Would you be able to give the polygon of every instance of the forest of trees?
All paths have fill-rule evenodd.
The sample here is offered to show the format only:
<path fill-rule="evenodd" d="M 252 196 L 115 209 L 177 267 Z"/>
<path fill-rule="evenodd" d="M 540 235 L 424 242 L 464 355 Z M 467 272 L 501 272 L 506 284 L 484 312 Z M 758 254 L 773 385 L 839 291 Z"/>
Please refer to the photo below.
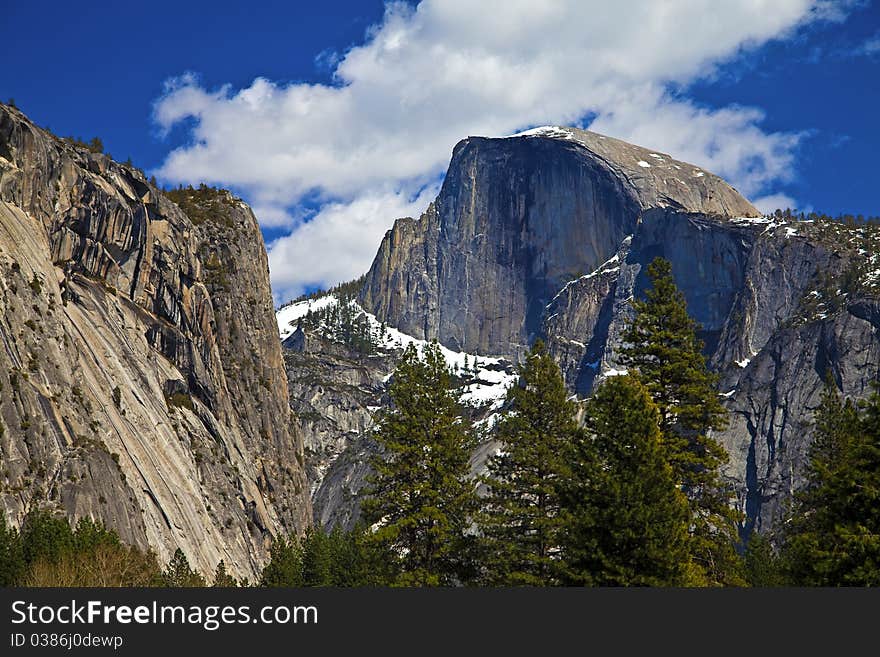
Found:
<path fill-rule="evenodd" d="M 338 302 L 317 310 L 310 310 L 298 320 L 298 327 L 317 331 L 326 338 L 344 345 L 354 352 L 365 355 L 378 353 L 382 345 L 384 336 L 382 328 L 374 327 L 366 313 L 349 298 L 340 295 Z"/>
<path fill-rule="evenodd" d="M 74 145 L 88 150 L 93 153 L 104 153 L 104 146 L 102 140 L 98 137 L 94 137 L 88 141 L 84 141 L 81 137 L 68 136 L 63 138 L 66 141 Z"/>
<path fill-rule="evenodd" d="M 634 302 L 635 317 L 626 334 L 622 359 L 629 371 L 605 379 L 585 402 L 576 401 L 566 390 L 559 367 L 538 340 L 520 366 L 518 383 L 508 390 L 505 410 L 492 437 L 497 446 L 480 478 L 472 475 L 470 457 L 481 435 L 463 410 L 461 384 L 434 342 L 422 350 L 407 348 L 388 387 L 392 405 L 380 416 L 374 436 L 379 448 L 363 504 L 364 523 L 353 531 L 310 529 L 302 538 L 277 536 L 267 564 L 256 582 L 236 581 L 221 561 L 211 577 L 193 571 L 181 550 L 162 569 L 154 555 L 123 545 L 115 534 L 85 519 L 72 529 L 66 521 L 40 511 L 27 516 L 19 532 L 0 518 L 0 585 L 287 586 L 859 586 L 880 584 L 880 392 L 859 403 L 841 398 L 830 377 L 817 414 L 805 488 L 797 493 L 782 523 L 761 535 L 739 537 L 743 519 L 731 507 L 731 492 L 720 473 L 728 455 L 710 433 L 727 423 L 712 374 L 707 367 L 697 324 L 690 316 L 667 261 L 657 258 L 647 271 L 652 282 L 644 300 Z"/>

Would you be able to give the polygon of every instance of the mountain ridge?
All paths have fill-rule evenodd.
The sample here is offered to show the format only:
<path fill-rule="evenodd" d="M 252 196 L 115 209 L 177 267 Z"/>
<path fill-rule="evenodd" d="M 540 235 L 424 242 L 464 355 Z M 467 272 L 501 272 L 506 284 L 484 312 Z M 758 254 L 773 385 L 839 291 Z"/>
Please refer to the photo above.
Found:
<path fill-rule="evenodd" d="M 236 575 L 253 577 L 263 566 L 273 534 L 302 532 L 312 519 L 300 438 L 291 427 L 286 375 L 274 321 L 265 248 L 254 215 L 246 204 L 226 192 L 212 190 L 211 210 L 193 219 L 134 169 L 40 130 L 16 109 L 0 105 L 0 306 L 3 310 L 0 357 L 0 459 L 0 508 L 15 525 L 33 508 L 57 509 L 74 520 L 85 516 L 101 521 L 128 543 L 155 550 L 163 563 L 180 547 L 199 570 L 212 573 L 221 558 Z M 190 206 L 201 202 L 194 189 Z"/>
<path fill-rule="evenodd" d="M 657 255 L 669 259 L 690 311 L 702 326 L 708 360 L 721 377 L 721 392 L 732 417 L 729 429 L 716 435 L 732 457 L 726 473 L 748 520 L 741 531 L 769 528 L 781 517 L 786 501 L 801 484 L 811 433 L 810 417 L 819 400 L 826 369 L 831 369 L 843 394 L 862 398 L 877 378 L 880 359 L 877 316 L 880 236 L 875 225 L 849 226 L 825 220 L 800 221 L 783 213 L 764 217 L 721 178 L 693 167 L 691 187 L 678 185 L 683 164 L 653 151 L 575 129 L 548 127 L 509 137 L 464 139 L 456 147 L 440 194 L 419 219 L 402 218 L 386 233 L 357 300 L 379 320 L 419 339 L 436 339 L 451 349 L 518 359 L 535 338 L 545 339 L 573 392 L 586 396 L 602 378 L 620 371 L 621 336 L 632 315 L 631 298 L 640 296 L 646 285 L 645 267 Z M 655 168 L 664 179 L 663 190 L 678 190 L 676 197 L 658 189 Z M 663 159 L 665 168 L 656 167 L 642 158 Z M 799 345 L 799 355 L 786 348 L 788 342 Z M 818 302 L 827 312 L 810 311 Z"/>
<path fill-rule="evenodd" d="M 387 385 L 404 343 L 439 340 L 469 396 L 468 412 L 486 434 L 470 461 L 476 474 L 497 445 L 490 434 L 518 359 L 540 337 L 559 364 L 571 393 L 584 399 L 603 379 L 621 373 L 621 336 L 632 316 L 631 301 L 645 290 L 645 267 L 656 255 L 668 258 L 691 313 L 702 325 L 709 365 L 717 372 L 731 426 L 715 435 L 732 457 L 725 474 L 747 519 L 741 532 L 765 531 L 781 518 L 790 495 L 802 485 L 811 425 L 827 371 L 846 396 L 863 397 L 880 374 L 880 231 L 875 227 L 761 214 L 723 179 L 668 155 L 575 128 L 546 127 L 502 138 L 470 137 L 456 144 L 441 191 L 419 219 L 400 218 L 386 234 L 361 287 L 273 312 L 266 251 L 256 218 L 246 203 L 227 192 L 206 187 L 161 191 L 134 168 L 52 136 L 12 108 L 0 105 L 0 458 L 0 507 L 15 525 L 32 509 L 44 507 L 102 521 L 133 545 L 155 549 L 164 561 L 180 546 L 198 569 L 210 573 L 222 558 L 234 574 L 252 577 L 262 568 L 273 536 L 302 533 L 309 524 L 353 526 L 359 518 L 359 497 L 376 447 L 371 437 L 376 411 L 388 405 Z M 319 311 L 336 303 L 360 333 L 345 340 Z"/>

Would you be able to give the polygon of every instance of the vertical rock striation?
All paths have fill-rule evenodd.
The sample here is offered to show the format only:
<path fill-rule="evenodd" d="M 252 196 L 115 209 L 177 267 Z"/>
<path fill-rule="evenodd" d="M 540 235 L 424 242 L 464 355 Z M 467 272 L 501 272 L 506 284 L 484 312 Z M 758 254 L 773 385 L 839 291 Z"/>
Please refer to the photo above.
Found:
<path fill-rule="evenodd" d="M 33 125 L 18 110 L 0 105 L 0 460 L 0 506 L 15 523 L 38 505 L 62 509 L 73 519 L 85 516 L 101 519 L 127 542 L 155 549 L 163 561 L 179 546 L 199 569 L 210 573 L 221 558 L 238 574 L 253 576 L 264 560 L 272 533 L 302 531 L 311 518 L 301 441 L 291 425 L 286 376 L 274 321 L 265 250 L 255 218 L 247 205 L 225 192 L 176 193 L 182 209 L 150 184 L 138 170 L 58 139 Z"/>

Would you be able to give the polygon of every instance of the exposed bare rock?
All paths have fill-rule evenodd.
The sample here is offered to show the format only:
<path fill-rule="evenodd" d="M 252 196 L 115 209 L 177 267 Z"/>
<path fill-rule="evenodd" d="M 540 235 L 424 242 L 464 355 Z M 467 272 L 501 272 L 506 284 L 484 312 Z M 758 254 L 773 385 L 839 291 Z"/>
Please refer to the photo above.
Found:
<path fill-rule="evenodd" d="M 234 572 L 252 577 L 265 560 L 272 533 L 302 531 L 311 518 L 301 442 L 291 426 L 285 373 L 273 317 L 266 255 L 255 218 L 246 204 L 222 191 L 182 200 L 187 213 L 147 182 L 142 172 L 58 139 L 33 125 L 18 110 L 0 105 L 0 395 L 0 507 L 16 523 L 34 506 L 60 507 L 73 519 L 85 516 L 101 519 L 128 542 L 155 549 L 163 561 L 179 546 L 199 569 L 210 573 L 221 558 Z"/>
<path fill-rule="evenodd" d="M 284 342 L 292 408 L 304 439 L 307 472 L 311 487 L 316 522 L 326 526 L 337 524 L 325 516 L 325 505 L 320 502 L 329 494 L 341 496 L 355 494 L 350 490 L 346 493 L 344 484 L 327 475 L 334 462 L 350 445 L 374 427 L 374 411 L 388 404 L 386 390 L 387 382 L 397 363 L 397 354 L 390 352 L 368 355 L 329 340 L 316 331 L 300 329 Z M 318 495 L 319 485 L 326 489 Z"/>
<path fill-rule="evenodd" d="M 329 529 L 336 525 L 349 530 L 359 521 L 363 489 L 372 470 L 371 461 L 380 449 L 372 434 L 379 416 L 390 404 L 388 387 L 406 344 L 418 341 L 382 326 L 373 318 L 366 319 L 370 326 L 369 338 L 364 332 L 359 340 L 351 340 L 352 326 L 363 325 L 366 316 L 356 305 L 347 300 L 349 312 L 330 312 L 340 306 L 334 294 L 319 298 L 291 304 L 278 311 L 279 329 L 283 334 L 291 401 L 296 423 L 304 437 L 306 464 L 313 504 L 315 523 Z M 504 402 L 506 386 L 516 378 L 513 363 L 493 358 L 479 359 L 472 355 L 443 350 L 463 393 L 463 410 L 472 420 L 486 423 Z M 485 462 L 489 440 L 474 453 L 472 466 L 477 470 Z M 322 320 L 308 314 L 310 308 L 325 313 Z"/>
<path fill-rule="evenodd" d="M 419 220 L 401 219 L 385 236 L 360 297 L 366 308 L 391 324 L 421 339 L 439 338 L 451 348 L 510 356 L 519 355 L 540 331 L 540 322 L 547 305 L 566 282 L 595 270 L 616 253 L 626 236 L 633 235 L 640 224 L 658 216 L 759 216 L 758 211 L 723 180 L 692 165 L 620 141 L 582 130 L 551 128 L 504 139 L 469 138 L 457 144 L 439 198 Z"/>
<path fill-rule="evenodd" d="M 359 298 L 383 322 L 419 337 L 436 339 L 451 348 L 516 358 L 535 337 L 543 337 L 562 367 L 568 386 L 584 397 L 605 377 L 620 370 L 621 337 L 632 316 L 632 302 L 647 286 L 645 268 L 657 255 L 669 259 L 692 314 L 702 325 L 710 365 L 722 374 L 722 393 L 732 413 L 731 426 L 718 436 L 732 456 L 727 472 L 748 517 L 744 532 L 754 524 L 763 530 L 777 520 L 789 494 L 801 485 L 805 457 L 811 438 L 811 418 L 826 371 L 832 371 L 839 387 L 848 395 L 863 396 L 880 374 L 880 345 L 877 304 L 880 287 L 880 230 L 875 226 L 846 226 L 832 222 L 800 222 L 786 217 L 764 217 L 729 185 L 713 174 L 660 153 L 575 128 L 542 128 L 504 139 L 469 138 L 456 146 L 442 190 L 421 219 L 401 218 L 385 236 Z"/>

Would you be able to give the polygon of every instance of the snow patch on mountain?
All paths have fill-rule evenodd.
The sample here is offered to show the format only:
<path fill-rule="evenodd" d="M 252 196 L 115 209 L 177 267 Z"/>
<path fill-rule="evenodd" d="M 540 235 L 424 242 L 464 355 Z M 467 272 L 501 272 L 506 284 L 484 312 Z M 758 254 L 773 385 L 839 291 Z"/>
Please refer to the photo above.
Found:
<path fill-rule="evenodd" d="M 462 396 L 462 401 L 476 407 L 488 406 L 494 411 L 503 406 L 508 388 L 517 381 L 518 375 L 514 366 L 503 358 L 486 356 L 454 351 L 440 344 L 440 352 L 453 372 L 466 376 L 468 381 Z M 402 350 L 412 344 L 421 352 L 430 342 L 415 338 L 381 322 L 373 315 L 365 311 L 354 301 L 348 301 L 350 305 L 358 314 L 362 313 L 369 321 L 371 334 L 381 350 L 388 352 Z M 331 294 L 317 298 L 301 301 L 279 308 L 276 313 L 280 339 L 284 340 L 296 331 L 298 321 L 309 313 L 326 309 L 341 302 L 335 295 Z"/>
<path fill-rule="evenodd" d="M 283 306 L 276 311 L 276 319 L 278 326 L 281 340 L 284 340 L 295 332 L 297 321 L 309 313 L 324 309 L 338 302 L 335 296 L 330 295 L 314 299 L 308 299 Z"/>

